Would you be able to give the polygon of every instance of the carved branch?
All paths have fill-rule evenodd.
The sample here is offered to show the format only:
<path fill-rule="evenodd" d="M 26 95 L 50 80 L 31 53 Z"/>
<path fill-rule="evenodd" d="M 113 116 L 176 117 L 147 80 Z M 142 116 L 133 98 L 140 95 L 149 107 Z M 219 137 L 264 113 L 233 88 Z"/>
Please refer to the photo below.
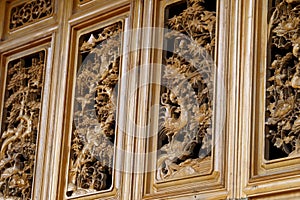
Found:
<path fill-rule="evenodd" d="M 205 0 L 188 0 L 187 8 L 182 10 L 180 14 L 168 19 L 168 26 L 172 31 L 168 32 L 165 36 L 170 43 L 174 43 L 173 50 L 173 55 L 165 57 L 166 61 L 166 66 L 163 70 L 162 78 L 161 97 L 160 105 L 159 138 L 158 144 L 159 152 L 157 164 L 158 169 L 156 177 L 160 180 L 191 175 L 199 172 L 201 160 L 210 156 L 212 139 L 212 124 L 211 120 L 212 116 L 213 70 L 214 63 L 213 61 L 215 42 L 216 11 L 207 10 Z M 183 38 L 182 34 L 189 35 Z"/>
<path fill-rule="evenodd" d="M 269 56 L 271 61 L 267 68 L 266 109 L 266 138 L 275 146 L 281 149 L 288 156 L 299 155 L 300 151 L 298 144 L 300 140 L 300 122 L 300 101 L 299 97 L 300 81 L 299 71 L 300 69 L 300 33 L 300 2 L 291 0 L 284 0 L 274 2 L 276 5 L 270 19 L 269 30 L 271 52 Z"/>
<path fill-rule="evenodd" d="M 40 53 L 35 54 L 10 62 L 8 70 L 6 89 L 6 95 L 4 113 L 5 118 L 2 124 L 3 130 L 0 140 L 0 198 L 25 199 L 30 199 L 34 172 L 36 145 L 36 141 L 38 130 L 41 96 L 43 82 L 44 56 L 45 52 L 41 51 Z M 40 61 L 38 62 L 29 62 L 30 58 L 33 61 Z M 33 81 L 35 84 L 31 84 Z"/>
<path fill-rule="evenodd" d="M 121 42 L 119 36 L 122 30 L 122 23 L 119 22 L 99 30 L 93 33 L 82 36 L 84 39 L 80 47 L 82 58 L 82 65 L 77 75 L 76 90 L 76 96 L 74 116 L 74 120 L 71 149 L 71 159 L 69 172 L 68 189 L 67 196 L 73 196 L 91 193 L 107 189 L 112 185 L 112 169 L 113 165 L 114 149 L 116 102 L 117 90 L 115 90 L 119 78 L 120 58 L 118 57 L 121 46 Z"/>

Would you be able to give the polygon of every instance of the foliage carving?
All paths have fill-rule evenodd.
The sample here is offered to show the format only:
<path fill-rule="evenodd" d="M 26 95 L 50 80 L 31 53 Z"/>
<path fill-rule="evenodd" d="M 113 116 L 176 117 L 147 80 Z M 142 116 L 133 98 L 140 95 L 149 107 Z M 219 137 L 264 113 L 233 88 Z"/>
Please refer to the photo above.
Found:
<path fill-rule="evenodd" d="M 120 35 L 123 23 L 119 22 L 109 26 L 85 35 L 81 36 L 80 51 L 80 68 L 77 73 L 76 90 L 76 96 L 74 108 L 73 129 L 72 136 L 69 175 L 67 196 L 71 196 L 82 195 L 108 189 L 112 186 L 112 172 L 114 152 L 114 143 L 116 122 L 117 86 L 119 78 L 120 59 L 119 56 L 121 46 Z"/>
<path fill-rule="evenodd" d="M 279 1 L 272 1 L 275 7 L 270 18 L 269 26 L 270 44 L 271 50 L 269 54 L 270 63 L 267 67 L 266 94 L 266 136 L 273 145 L 278 148 L 281 149 L 284 154 L 283 156 L 292 156 L 299 155 L 300 151 L 300 78 L 300 7 L 300 2 L 295 0 L 283 0 Z"/>
<path fill-rule="evenodd" d="M 1 135 L 0 142 L 1 151 L 0 152 L 0 198 L 11 199 L 30 199 L 31 195 L 34 172 L 36 148 L 36 141 L 38 136 L 39 118 L 40 112 L 43 81 L 43 71 L 45 67 L 44 61 L 45 53 L 46 52 L 42 51 L 41 52 L 19 59 L 10 62 L 8 68 L 6 89 L 5 94 L 4 109 Z"/>
<path fill-rule="evenodd" d="M 208 9 L 204 0 L 187 0 L 187 6 L 178 14 L 166 20 L 170 31 L 165 34 L 167 44 L 172 44 L 172 53 L 165 53 L 164 57 L 166 66 L 162 69 L 160 105 L 159 134 L 158 146 L 157 179 L 161 180 L 191 175 L 200 173 L 201 167 L 201 161 L 211 156 L 212 134 L 213 94 L 214 53 L 215 41 L 216 14 L 215 9 Z M 174 9 L 177 9 L 175 4 Z"/>
<path fill-rule="evenodd" d="M 18 28 L 26 25 L 40 20 L 51 16 L 53 13 L 53 5 L 52 0 L 33 0 L 14 7 L 13 6 L 11 10 L 10 21 L 10 30 L 14 30 Z"/>

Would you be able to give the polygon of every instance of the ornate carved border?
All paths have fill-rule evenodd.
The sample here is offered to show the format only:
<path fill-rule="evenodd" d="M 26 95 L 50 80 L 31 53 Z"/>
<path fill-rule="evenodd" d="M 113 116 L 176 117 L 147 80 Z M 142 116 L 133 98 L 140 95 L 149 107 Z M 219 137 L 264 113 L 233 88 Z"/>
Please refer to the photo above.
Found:
<path fill-rule="evenodd" d="M 21 4 L 10 7 L 9 14 L 9 31 L 13 31 L 23 27 L 29 24 L 31 24 L 52 16 L 53 16 L 54 10 L 54 0 L 32 0 Z"/>
<path fill-rule="evenodd" d="M 213 125 L 213 131 L 215 131 L 212 141 L 213 143 L 213 150 L 211 156 L 202 161 L 202 169 L 201 173 L 188 175 L 183 177 L 173 178 L 169 180 L 156 180 L 156 171 L 153 171 L 157 166 L 146 167 L 147 173 L 145 177 L 145 184 L 144 199 L 169 198 L 171 193 L 174 198 L 181 196 L 188 197 L 210 198 L 210 191 L 221 198 L 225 198 L 227 194 L 225 187 L 225 176 L 226 172 L 224 166 L 224 159 L 227 155 L 223 148 L 225 144 L 226 132 L 226 125 L 219 123 L 217 125 Z M 223 104 L 217 105 L 226 101 L 223 97 L 222 94 L 225 88 L 221 89 L 224 85 L 221 86 L 215 85 L 216 100 L 214 101 L 213 106 L 216 110 L 214 110 L 214 117 L 213 121 L 217 120 L 219 122 L 226 119 L 217 112 L 224 112 L 224 108 Z M 163 17 L 164 10 L 167 6 L 176 3 L 180 3 L 181 1 L 176 0 L 172 1 L 159 1 L 155 8 L 157 15 L 160 27 L 164 27 Z M 226 36 L 218 32 L 219 27 L 217 26 L 216 53 L 217 65 L 223 62 L 223 67 L 226 66 L 222 56 L 225 56 L 226 52 L 219 52 L 218 48 L 224 48 L 225 43 L 219 42 L 221 38 L 226 40 Z M 219 22 L 226 19 L 225 5 L 229 2 L 217 1 L 217 10 L 218 12 L 222 10 L 217 17 L 217 22 Z M 153 136 L 154 137 L 149 139 L 149 147 L 148 152 L 155 152 L 157 146 L 156 142 L 160 138 Z M 161 88 L 154 86 L 153 91 L 157 91 L 152 96 L 152 104 L 158 104 L 157 100 L 160 96 L 159 92 Z M 216 70 L 215 78 L 221 80 L 226 72 L 226 69 L 222 68 L 222 70 Z M 157 156 L 149 156 L 147 159 L 147 163 L 156 165 Z M 158 70 L 153 72 L 154 82 L 161 82 L 156 78 L 161 76 L 161 71 Z M 159 111 L 158 109 L 154 109 L 151 116 L 152 119 L 157 119 Z M 154 122 L 150 131 L 151 132 L 157 132 L 158 123 Z M 162 38 L 155 41 L 159 44 L 163 44 Z M 152 59 L 154 63 L 161 63 L 161 60 Z M 161 55 L 162 51 L 159 51 L 157 54 L 157 55 Z M 160 34 L 158 37 L 163 38 Z M 225 84 L 227 84 L 227 80 L 225 80 Z M 182 188 L 179 191 L 178 188 Z"/>
<path fill-rule="evenodd" d="M 0 110 L 1 130 L 1 150 L 2 152 L 0 161 L 1 169 L 1 186 L 4 197 L 17 197 L 29 200 L 30 196 L 39 195 L 40 187 L 44 184 L 43 180 L 36 178 L 36 173 L 40 173 L 42 167 L 43 169 L 45 158 L 40 156 L 45 154 L 45 138 L 46 132 L 45 128 L 47 124 L 44 117 L 48 115 L 47 101 L 48 93 L 44 87 L 46 82 L 49 83 L 48 73 L 50 69 L 48 59 L 51 53 L 50 37 L 34 41 L 30 44 L 24 44 L 21 46 L 6 50 L 1 56 L 1 68 L 0 83 L 2 90 L 5 94 L 1 94 Z M 9 187 L 5 187 L 8 183 Z"/>
<path fill-rule="evenodd" d="M 71 147 L 69 148 L 64 148 L 62 155 L 66 159 L 61 163 L 59 193 L 58 198 L 63 199 L 82 199 L 97 198 L 116 199 L 120 194 L 120 189 L 118 184 L 120 179 L 120 173 L 116 171 L 116 167 L 123 158 L 116 151 L 116 147 L 122 148 L 123 136 L 119 132 L 116 121 L 124 114 L 119 115 L 119 110 L 118 106 L 120 96 L 112 93 L 116 93 L 115 87 L 109 84 L 110 79 L 120 88 L 119 82 L 113 80 L 119 77 L 124 71 L 123 66 L 122 57 L 117 58 L 116 62 L 109 60 L 112 52 L 108 51 L 111 47 L 96 49 L 101 46 L 117 45 L 113 40 L 104 40 L 114 37 L 115 32 L 117 37 L 123 36 L 122 31 L 125 24 L 125 18 L 127 17 L 128 7 L 122 7 L 109 12 L 104 15 L 95 17 L 82 22 L 73 22 L 71 30 L 71 48 L 69 60 L 69 68 L 67 82 L 66 116 L 64 118 L 65 129 L 64 130 L 64 147 Z M 93 102 L 99 107 L 95 110 L 99 115 L 103 114 L 103 116 L 98 116 L 101 123 L 97 130 L 102 130 L 104 134 L 90 134 L 78 129 L 81 135 L 86 133 L 85 137 L 74 137 L 74 122 L 79 123 L 75 120 L 73 123 L 73 114 L 78 115 L 77 120 L 80 120 L 80 116 L 84 117 L 89 116 L 88 109 L 93 108 L 88 104 L 84 104 L 87 106 L 80 105 L 89 94 L 85 93 L 82 98 L 78 95 L 81 91 L 76 91 L 79 83 L 75 80 L 82 80 L 77 78 L 77 67 L 82 64 L 88 67 L 79 70 L 83 82 L 86 77 L 86 82 L 81 83 L 91 88 L 89 76 L 99 79 L 92 91 L 91 98 L 98 96 Z M 106 162 L 111 164 L 110 169 L 112 178 L 111 183 L 108 187 L 100 186 L 96 191 L 96 187 L 86 189 L 78 187 L 78 170 L 73 171 L 85 162 L 88 166 L 86 168 L 94 169 L 94 172 L 99 171 L 99 177 L 103 178 L 106 172 L 94 165 L 93 156 L 88 157 L 88 153 L 93 151 L 98 159 L 104 156 L 100 162 Z M 112 146 L 104 147 L 105 143 L 99 137 L 106 135 L 111 138 Z M 81 60 L 92 50 L 93 55 L 99 55 L 99 60 L 93 60 L 93 56 L 86 60 Z M 95 74 L 95 70 L 91 68 L 103 63 L 108 69 L 102 68 Z M 74 158 L 75 148 L 86 155 L 78 153 Z M 104 155 L 113 154 L 113 161 Z M 106 106 L 116 106 L 116 111 L 112 108 L 107 109 Z M 90 146 L 83 143 L 81 140 L 90 142 Z M 95 173 L 91 174 L 87 171 L 86 176 L 97 174 Z M 110 94 L 113 94 L 109 101 L 107 97 Z M 84 180 L 93 182 L 94 179 L 84 179 Z M 90 121 L 89 125 L 93 125 L 94 121 Z M 89 88 L 82 88 L 87 90 L 82 93 L 89 91 Z M 76 96 L 77 103 L 73 103 Z M 89 131 L 96 131 L 95 127 Z M 89 68 L 92 72 L 87 72 Z M 83 116 L 80 108 L 84 112 Z M 93 186 L 90 182 L 88 186 Z M 80 171 L 84 170 L 81 166 Z M 103 110 L 108 113 L 102 113 Z M 122 47 L 118 50 L 122 51 Z M 93 63 L 93 61 L 101 63 Z M 111 112 L 113 114 L 106 115 Z M 85 160 L 83 163 L 81 158 Z M 112 150 L 109 154 L 109 149 Z"/>
<path fill-rule="evenodd" d="M 243 152 L 242 159 L 240 163 L 241 167 L 241 171 L 245 171 L 246 176 L 241 178 L 243 186 L 242 191 L 242 195 L 257 198 L 264 198 L 264 195 L 276 192 L 299 190 L 300 182 L 299 169 L 300 171 L 300 158 L 296 156 L 276 159 L 266 159 L 266 135 L 265 131 L 266 117 L 266 110 L 268 113 L 266 106 L 266 90 L 270 89 L 266 83 L 272 79 L 267 71 L 268 64 L 267 57 L 269 49 L 269 42 L 268 35 L 270 30 L 268 22 L 269 0 L 261 1 L 257 0 L 252 2 L 248 2 L 244 4 L 243 23 L 248 25 L 243 27 L 243 32 L 250 33 L 243 39 L 242 48 L 245 49 L 243 54 L 242 63 L 244 67 L 242 70 L 243 78 L 241 83 L 242 95 L 240 108 L 241 118 L 241 129 L 245 133 L 241 136 L 239 150 Z M 251 93 L 246 89 L 251 87 Z M 283 107 L 277 106 L 278 110 Z"/>

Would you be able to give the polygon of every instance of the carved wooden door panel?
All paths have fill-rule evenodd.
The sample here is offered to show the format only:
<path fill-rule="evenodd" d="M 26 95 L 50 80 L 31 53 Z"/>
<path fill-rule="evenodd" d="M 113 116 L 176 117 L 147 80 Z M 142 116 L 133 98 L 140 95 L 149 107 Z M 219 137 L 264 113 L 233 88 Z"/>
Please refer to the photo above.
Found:
<path fill-rule="evenodd" d="M 253 19 L 247 21 L 251 24 L 249 27 L 249 37 L 258 36 L 253 40 L 244 46 L 258 50 L 252 53 L 252 59 L 247 54 L 246 59 L 252 60 L 244 63 L 250 67 L 245 71 L 246 75 L 245 84 L 252 84 L 253 88 L 252 92 L 253 98 L 249 99 L 249 95 L 244 95 L 245 106 L 251 107 L 251 111 L 242 115 L 252 120 L 242 122 L 244 127 L 248 127 L 245 132 L 242 144 L 248 149 L 247 154 L 243 155 L 244 162 L 243 166 L 247 173 L 243 181 L 244 187 L 243 192 L 247 195 L 255 199 L 268 198 L 274 199 L 291 198 L 299 199 L 299 171 L 300 167 L 299 152 L 298 103 L 299 105 L 298 88 L 298 57 L 299 35 L 298 31 L 299 19 L 299 10 L 300 6 L 299 1 L 279 1 L 271 0 L 267 1 L 254 1 L 247 6 L 251 7 L 248 14 L 253 13 Z M 287 194 L 275 194 L 281 191 L 286 191 L 288 190 L 297 190 Z"/>
<path fill-rule="evenodd" d="M 0 199 L 134 199 L 277 199 L 300 198 L 300 188 L 299 90 L 299 34 L 300 4 L 298 0 L 123 0 L 0 0 Z"/>
<path fill-rule="evenodd" d="M 146 169 L 147 174 L 143 177 L 145 190 L 144 198 L 151 199 L 180 198 L 184 195 L 187 199 L 210 198 L 225 198 L 226 194 L 225 184 L 226 180 L 225 163 L 226 152 L 220 149 L 224 144 L 226 132 L 224 110 L 217 104 L 226 101 L 223 91 L 227 84 L 224 78 L 226 67 L 221 70 L 217 70 L 217 60 L 222 60 L 225 53 L 217 54 L 217 47 L 223 46 L 219 42 L 222 36 L 218 34 L 219 24 L 223 22 L 222 16 L 226 13 L 219 10 L 225 6 L 227 2 L 211 1 L 159 1 L 156 5 L 156 14 L 159 18 L 153 26 L 158 27 L 163 30 L 156 30 L 157 41 L 153 41 L 156 48 L 156 59 L 152 59 L 152 63 L 155 63 L 153 74 L 154 82 L 159 84 L 153 86 L 153 97 L 151 103 L 153 110 L 151 117 L 153 124 L 149 131 L 152 138 L 148 142 L 146 151 L 152 153 L 145 156 L 149 164 Z M 138 194 L 135 198 L 142 198 Z M 214 190 L 219 187 L 219 191 Z"/>

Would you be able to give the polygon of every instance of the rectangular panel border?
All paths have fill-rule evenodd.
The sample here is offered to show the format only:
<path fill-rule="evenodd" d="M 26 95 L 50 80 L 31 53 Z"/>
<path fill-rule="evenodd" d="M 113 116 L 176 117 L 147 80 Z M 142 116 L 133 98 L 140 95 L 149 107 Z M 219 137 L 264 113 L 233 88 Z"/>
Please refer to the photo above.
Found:
<path fill-rule="evenodd" d="M 81 35 L 85 34 L 119 21 L 122 20 L 124 24 L 128 16 L 129 6 L 120 7 L 112 11 L 109 9 L 101 15 L 90 17 L 85 20 L 73 18 L 69 21 L 71 33 L 70 42 L 70 51 L 68 65 L 66 92 L 64 119 L 63 124 L 64 129 L 63 132 L 62 149 L 61 160 L 64 161 L 60 163 L 59 181 L 58 188 L 59 193 L 58 195 L 58 199 L 88 199 L 99 198 L 112 199 L 119 198 L 121 194 L 119 183 L 121 178 L 121 172 L 116 171 L 114 166 L 113 181 L 111 188 L 109 189 L 89 194 L 76 196 L 72 197 L 67 197 L 66 192 L 68 177 L 69 154 L 71 138 L 72 121 L 73 117 L 70 117 L 73 107 L 73 103 L 71 103 L 73 98 L 75 87 L 76 68 L 77 64 L 78 40 Z M 117 126 L 116 128 L 115 147 L 123 148 L 123 137 L 121 131 Z M 120 165 L 120 160 L 122 155 L 118 154 L 123 152 L 115 151 L 114 155 L 115 159 L 114 165 Z M 120 113 L 120 108 L 117 108 L 117 120 L 123 119 L 122 113 Z M 121 70 L 119 76 L 122 76 L 123 70 L 127 68 L 121 60 Z M 118 102 L 121 97 L 118 94 Z M 126 26 L 125 24 L 122 25 Z"/>
<path fill-rule="evenodd" d="M 224 120 L 224 127 L 217 127 L 222 125 L 222 123 L 218 122 L 218 126 L 213 125 L 213 129 L 218 132 L 215 134 L 213 151 L 214 158 L 218 158 L 217 162 L 210 158 L 210 161 L 213 167 L 207 174 L 200 175 L 194 175 L 189 177 L 185 177 L 181 179 L 175 179 L 157 182 L 152 180 L 155 179 L 155 172 L 146 172 L 144 180 L 144 185 L 145 189 L 143 199 L 158 199 L 170 197 L 170 195 L 179 199 L 190 196 L 194 198 L 198 195 L 200 199 L 206 195 L 209 200 L 210 192 L 215 194 L 215 197 L 219 195 L 224 198 L 228 195 L 226 187 L 227 183 L 226 169 L 227 169 L 225 161 L 227 156 L 227 149 L 220 149 L 225 148 L 227 140 L 227 120 L 225 115 L 225 119 L 219 118 L 218 119 Z M 226 58 L 227 51 L 224 50 L 228 40 L 225 30 L 230 30 L 226 21 L 228 18 L 228 11 L 229 1 L 217 1 L 217 11 L 219 14 L 217 17 L 217 27 L 216 36 L 218 40 L 216 47 L 216 63 L 215 80 L 220 80 L 220 76 L 225 76 L 227 72 L 226 63 L 228 62 Z M 216 112 L 225 114 L 227 109 L 223 106 L 215 106 L 218 104 L 226 102 L 227 98 L 224 100 L 216 99 L 217 94 L 214 94 L 214 115 L 213 123 L 216 119 Z M 224 83 L 220 88 L 220 85 L 215 86 L 215 92 L 222 96 L 226 89 L 227 80 L 225 78 Z M 154 151 L 153 146 L 156 140 L 156 137 L 151 137 L 147 143 L 148 149 L 150 152 Z M 156 159 L 155 156 L 146 157 L 146 165 L 152 165 Z M 157 86 L 153 86 L 152 91 L 152 101 L 157 98 L 156 90 L 160 91 Z M 160 82 L 156 77 L 160 77 L 160 72 L 154 71 L 152 76 L 155 83 Z M 168 5 L 173 3 L 180 2 L 180 0 L 174 0 L 172 1 L 168 1 L 166 4 L 162 3 L 162 9 Z M 158 57 L 160 52 L 153 51 L 152 53 L 153 57 Z M 223 27 L 224 32 L 220 33 L 220 29 L 221 24 L 227 24 L 227 26 Z M 151 114 L 151 118 L 155 118 L 158 111 L 157 110 Z M 159 9 L 156 12 L 157 18 L 161 16 L 157 13 L 165 13 Z M 151 122 L 152 127 L 157 126 L 156 123 Z M 158 27 L 164 26 L 163 24 L 159 24 Z M 161 44 L 162 41 L 155 41 Z M 160 62 L 155 60 L 153 63 Z M 158 2 L 156 6 L 160 6 Z M 177 190 L 179 186 L 181 189 Z M 154 46 L 160 46 L 155 44 Z M 222 68 L 219 66 L 223 65 Z"/>
<path fill-rule="evenodd" d="M 49 116 L 49 111 L 48 107 L 49 103 L 49 88 L 46 84 L 50 84 L 50 74 L 52 70 L 52 63 L 50 58 L 52 57 L 52 36 L 46 36 L 48 37 L 38 39 L 31 43 L 24 44 L 13 48 L 0 53 L 0 86 L 2 94 L 0 94 L 0 119 L 2 122 L 2 117 L 4 98 L 5 89 L 6 81 L 7 66 L 9 62 L 41 51 L 45 51 L 45 67 L 43 70 L 43 74 L 44 80 L 43 87 L 41 93 L 41 105 L 39 118 L 38 131 L 38 135 L 36 141 L 35 163 L 31 197 L 33 198 L 39 194 L 44 183 L 43 179 L 37 178 L 39 174 L 44 172 L 43 168 L 45 165 L 46 159 L 43 155 L 47 152 L 46 144 L 48 132 L 46 128 L 49 124 L 47 120 L 47 116 Z"/>
<path fill-rule="evenodd" d="M 300 190 L 300 177 L 299 173 L 300 167 L 300 158 L 285 158 L 270 160 L 264 160 L 265 148 L 264 120 L 265 102 L 265 82 L 267 50 L 267 39 L 268 26 L 267 22 L 268 0 L 252 0 L 243 4 L 243 16 L 242 20 L 244 24 L 241 31 L 248 34 L 243 37 L 242 48 L 242 63 L 245 67 L 241 70 L 242 78 L 240 82 L 243 92 L 241 92 L 240 117 L 241 122 L 240 127 L 241 132 L 240 145 L 239 149 L 243 153 L 241 163 L 241 172 L 244 172 L 241 178 L 242 182 L 241 193 L 244 197 L 263 198 L 263 195 L 287 191 Z M 250 86 L 250 94 L 248 89 Z"/>

